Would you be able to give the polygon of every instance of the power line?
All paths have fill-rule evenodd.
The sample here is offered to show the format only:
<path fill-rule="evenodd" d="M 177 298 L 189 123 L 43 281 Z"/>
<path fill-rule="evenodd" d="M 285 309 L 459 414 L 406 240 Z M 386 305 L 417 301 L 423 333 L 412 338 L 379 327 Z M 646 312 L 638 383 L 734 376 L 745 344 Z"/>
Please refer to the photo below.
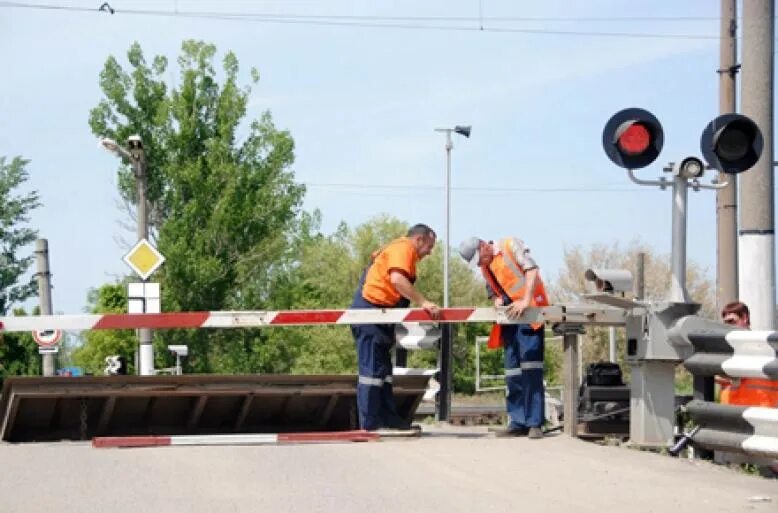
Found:
<path fill-rule="evenodd" d="M 416 185 L 402 184 L 378 184 L 335 182 L 330 183 L 324 182 L 310 182 L 300 181 L 299 183 L 311 188 L 328 189 L 337 190 L 342 193 L 366 194 L 373 196 L 378 196 L 382 194 L 399 194 L 435 192 L 442 192 L 444 188 L 442 185 L 421 184 Z M 471 186 L 452 186 L 451 190 L 463 192 L 504 193 L 617 193 L 634 192 L 638 193 L 655 192 L 655 189 L 632 187 L 617 187 L 613 188 L 603 187 L 496 187 Z"/>
<path fill-rule="evenodd" d="M 447 22 L 456 21 L 491 21 L 495 22 L 512 21 L 545 22 L 644 22 L 661 21 L 665 22 L 710 21 L 718 21 L 720 17 L 706 16 L 617 16 L 591 17 L 587 16 L 571 17 L 523 16 L 390 16 L 366 15 L 316 15 L 281 13 L 218 12 L 214 11 L 169 11 L 122 9 L 118 13 L 130 13 L 174 15 L 185 14 L 203 16 L 256 17 L 337 20 L 371 21 L 443 21 Z M 11 7 L 75 11 L 84 12 L 97 12 L 99 9 L 71 6 L 64 6 L 2 1 L 0 7 Z"/>
<path fill-rule="evenodd" d="M 453 190 L 467 192 L 511 192 L 544 193 L 587 192 L 629 192 L 642 191 L 645 189 L 633 188 L 614 188 L 592 187 L 557 187 L 541 188 L 533 187 L 529 188 L 515 187 L 484 187 L 457 186 L 450 188 Z M 345 189 L 376 190 L 391 190 L 407 192 L 410 191 L 442 191 L 443 187 L 439 185 L 376 184 L 344 183 L 330 183 L 300 182 L 308 187 Z"/>
<path fill-rule="evenodd" d="M 648 21 L 671 21 L 714 20 L 718 18 L 690 17 L 528 17 L 489 17 L 391 16 L 317 15 L 282 14 L 266 14 L 238 12 L 184 11 L 170 11 L 137 9 L 105 10 L 72 6 L 63 6 L 44 4 L 30 4 L 18 2 L 0 2 L 0 7 L 20 8 L 77 12 L 85 12 L 170 17 L 283 24 L 296 24 L 347 27 L 404 29 L 473 32 L 513 33 L 526 34 L 637 38 L 695 39 L 716 40 L 721 38 L 717 35 L 670 34 L 634 32 L 621 32 L 537 29 L 512 27 L 486 27 L 481 25 L 484 21 L 501 22 L 541 22 Z M 444 22 L 474 22 L 473 26 L 442 24 Z M 419 23 L 421 22 L 438 22 L 439 24 Z"/>

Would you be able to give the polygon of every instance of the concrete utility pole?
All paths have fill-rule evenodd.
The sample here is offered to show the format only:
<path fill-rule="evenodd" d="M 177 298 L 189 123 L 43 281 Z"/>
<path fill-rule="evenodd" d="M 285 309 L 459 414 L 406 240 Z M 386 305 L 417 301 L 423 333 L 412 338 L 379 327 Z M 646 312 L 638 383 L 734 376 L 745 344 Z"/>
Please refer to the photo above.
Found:
<path fill-rule="evenodd" d="M 40 304 L 40 311 L 41 315 L 49 315 L 53 314 L 51 291 L 50 272 L 48 248 L 48 243 L 47 239 L 37 239 L 35 249 L 38 289 Z M 44 353 L 42 356 L 42 370 L 43 376 L 55 376 L 55 363 L 54 353 Z"/>
<path fill-rule="evenodd" d="M 636 270 L 636 275 L 635 298 L 643 300 L 646 298 L 645 291 L 645 253 L 640 251 L 637 255 Z"/>
<path fill-rule="evenodd" d="M 737 182 L 736 175 L 729 175 L 719 171 L 718 178 L 719 183 L 729 182 L 728 186 L 717 191 L 716 213 L 717 217 L 717 290 L 716 299 L 718 312 L 728 303 L 738 300 L 737 206 Z M 719 103 L 719 114 L 735 113 L 737 109 L 736 96 L 736 76 L 738 69 L 736 62 L 737 54 L 736 38 L 737 32 L 737 0 L 721 0 L 720 36 Z"/>
<path fill-rule="evenodd" d="M 744 0 L 743 7 L 742 112 L 757 124 L 762 133 L 764 145 L 760 158 L 754 167 L 742 174 L 740 186 L 739 277 L 739 297 L 750 308 L 752 328 L 759 330 L 771 330 L 775 328 L 775 296 L 776 290 L 774 234 L 773 163 L 773 130 L 774 0 Z"/>

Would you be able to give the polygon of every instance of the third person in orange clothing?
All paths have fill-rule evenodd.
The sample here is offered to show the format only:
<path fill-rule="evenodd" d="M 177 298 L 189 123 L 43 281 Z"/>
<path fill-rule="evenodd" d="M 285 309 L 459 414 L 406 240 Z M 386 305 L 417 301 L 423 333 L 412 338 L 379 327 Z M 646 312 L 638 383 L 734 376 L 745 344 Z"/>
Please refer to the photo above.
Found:
<path fill-rule="evenodd" d="M 764 378 L 740 378 L 733 382 L 728 379 L 717 379 L 721 386 L 720 403 L 725 404 L 778 408 L 778 381 Z M 741 302 L 731 302 L 723 307 L 721 313 L 722 322 L 738 328 L 750 329 L 750 312 L 747 306 Z"/>
<path fill-rule="evenodd" d="M 543 381 L 544 341 L 544 328 L 542 324 L 516 324 L 500 326 L 500 337 L 503 346 L 507 391 L 506 399 L 509 422 L 506 435 L 520 436 L 527 435 L 531 438 L 543 438 L 542 426 L 544 421 L 545 392 Z M 528 307 L 548 306 L 548 300 L 536 263 L 529 254 L 529 250 L 521 240 L 516 238 L 507 238 L 497 243 L 487 242 L 476 237 L 471 237 L 460 244 L 459 253 L 467 262 L 480 268 L 495 306 L 507 306 L 508 318 L 519 318 Z"/>

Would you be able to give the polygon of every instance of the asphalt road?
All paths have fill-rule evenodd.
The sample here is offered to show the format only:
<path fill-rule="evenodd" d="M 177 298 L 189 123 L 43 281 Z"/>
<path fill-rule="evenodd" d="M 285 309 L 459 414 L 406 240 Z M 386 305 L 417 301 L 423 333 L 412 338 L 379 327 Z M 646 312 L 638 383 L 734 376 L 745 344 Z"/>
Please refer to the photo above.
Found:
<path fill-rule="evenodd" d="M 116 513 L 197 512 L 321 512 L 358 513 L 482 512 L 606 513 L 614 511 L 699 513 L 778 512 L 778 481 L 751 476 L 708 463 L 682 460 L 622 447 L 606 447 L 560 435 L 540 440 L 495 438 L 482 427 L 437 429 L 428 427 L 422 438 L 384 440 L 377 442 L 284 446 L 218 447 L 164 447 L 140 449 L 94 449 L 88 443 L 0 444 L 0 513 L 73 512 L 95 511 Z"/>

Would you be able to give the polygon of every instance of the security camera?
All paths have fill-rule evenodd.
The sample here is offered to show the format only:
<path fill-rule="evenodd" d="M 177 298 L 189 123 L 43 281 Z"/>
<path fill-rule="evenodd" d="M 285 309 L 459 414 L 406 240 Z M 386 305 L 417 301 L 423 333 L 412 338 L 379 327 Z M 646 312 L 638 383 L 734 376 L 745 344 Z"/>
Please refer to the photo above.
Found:
<path fill-rule="evenodd" d="M 168 345 L 167 347 L 169 351 L 170 351 L 178 356 L 184 357 L 183 356 L 188 356 L 188 346 L 186 345 Z"/>
<path fill-rule="evenodd" d="M 625 293 L 633 291 L 633 278 L 630 271 L 623 269 L 587 269 L 585 273 L 586 280 L 592 283 L 598 292 L 615 293 Z"/>
<path fill-rule="evenodd" d="M 143 144 L 140 136 L 136 134 L 128 137 L 127 144 L 131 150 L 143 150 Z"/>

